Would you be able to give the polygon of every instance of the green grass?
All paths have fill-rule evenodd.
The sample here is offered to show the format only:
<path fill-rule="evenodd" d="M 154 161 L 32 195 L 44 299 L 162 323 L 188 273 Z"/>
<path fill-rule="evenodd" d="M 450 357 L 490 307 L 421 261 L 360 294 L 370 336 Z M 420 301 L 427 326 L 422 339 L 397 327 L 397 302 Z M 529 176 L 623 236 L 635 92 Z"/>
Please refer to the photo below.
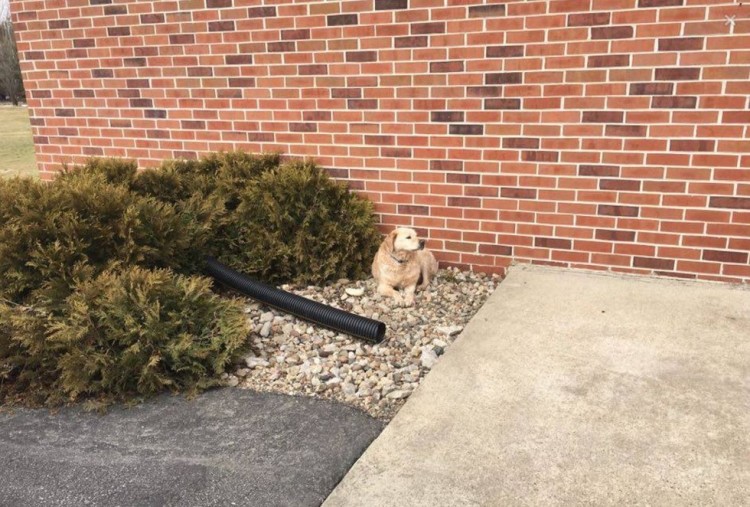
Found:
<path fill-rule="evenodd" d="M 6 177 L 18 175 L 39 177 L 35 161 L 32 134 L 27 107 L 14 107 L 10 105 L 0 104 L 0 177 Z"/>

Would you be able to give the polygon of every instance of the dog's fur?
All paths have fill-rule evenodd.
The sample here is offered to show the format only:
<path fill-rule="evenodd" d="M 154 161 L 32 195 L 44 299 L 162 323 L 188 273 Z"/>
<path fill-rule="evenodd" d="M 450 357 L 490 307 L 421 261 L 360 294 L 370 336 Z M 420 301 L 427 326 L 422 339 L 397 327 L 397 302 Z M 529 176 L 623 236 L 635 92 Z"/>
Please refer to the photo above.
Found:
<path fill-rule="evenodd" d="M 419 239 L 417 234 L 413 229 L 403 228 L 398 228 L 389 233 L 381 244 L 372 264 L 372 273 L 378 284 L 377 290 L 381 295 L 393 297 L 396 303 L 401 306 L 411 306 L 414 302 L 414 295 L 417 288 L 422 289 L 426 288 L 438 270 L 438 264 L 432 253 L 424 247 L 425 241 Z M 403 298 L 396 289 L 403 289 L 404 293 Z"/>

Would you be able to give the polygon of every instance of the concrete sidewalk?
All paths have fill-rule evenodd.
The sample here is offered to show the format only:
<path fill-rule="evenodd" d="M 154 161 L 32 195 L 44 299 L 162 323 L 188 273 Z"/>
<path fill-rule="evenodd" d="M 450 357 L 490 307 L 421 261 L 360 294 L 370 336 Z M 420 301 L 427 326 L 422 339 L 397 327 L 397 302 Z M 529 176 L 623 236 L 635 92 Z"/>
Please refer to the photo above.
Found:
<path fill-rule="evenodd" d="M 626 277 L 524 266 L 515 268 L 382 434 L 378 437 L 325 502 L 324 506 L 571 505 L 641 504 L 662 505 L 750 505 L 750 290 L 721 285 Z"/>

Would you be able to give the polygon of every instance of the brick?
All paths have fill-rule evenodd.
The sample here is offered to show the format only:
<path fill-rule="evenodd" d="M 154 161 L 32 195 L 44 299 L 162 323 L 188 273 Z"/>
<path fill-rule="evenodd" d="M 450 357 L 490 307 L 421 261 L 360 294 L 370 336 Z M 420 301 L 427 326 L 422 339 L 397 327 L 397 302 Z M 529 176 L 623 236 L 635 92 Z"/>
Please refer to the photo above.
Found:
<path fill-rule="evenodd" d="M 328 66 L 323 64 L 315 64 L 311 65 L 299 65 L 298 71 L 300 75 L 324 75 L 328 74 Z"/>
<path fill-rule="evenodd" d="M 652 99 L 651 108 L 688 109 L 695 109 L 697 105 L 697 97 L 693 96 L 654 96 Z"/>
<path fill-rule="evenodd" d="M 638 0 L 638 7 L 644 8 L 653 7 L 661 7 L 680 6 L 684 5 L 684 0 Z"/>
<path fill-rule="evenodd" d="M 254 87 L 256 86 L 256 82 L 255 78 L 249 77 L 244 78 L 229 78 L 228 85 L 231 87 L 243 88 Z"/>
<path fill-rule="evenodd" d="M 502 110 L 516 110 L 520 109 L 521 105 L 521 99 L 513 98 L 515 99 L 486 99 L 484 102 L 484 109 L 491 110 L 497 109 Z"/>
<path fill-rule="evenodd" d="M 572 247 L 572 241 L 568 239 L 564 239 L 548 237 L 536 237 L 534 240 L 534 246 L 544 248 L 563 249 L 570 250 Z"/>
<path fill-rule="evenodd" d="M 292 52 L 296 51 L 296 42 L 292 41 L 279 41 L 275 42 L 268 42 L 267 47 L 268 52 Z"/>
<path fill-rule="evenodd" d="M 144 14 L 140 15 L 140 20 L 141 24 L 150 24 L 163 23 L 165 22 L 165 18 L 164 14 L 158 13 L 150 13 L 148 14 Z"/>
<path fill-rule="evenodd" d="M 124 14 L 128 14 L 128 10 L 126 5 L 122 5 L 114 6 L 110 5 L 105 7 L 104 12 L 105 16 L 112 16 Z"/>
<path fill-rule="evenodd" d="M 601 240 L 606 241 L 610 241 L 631 242 L 635 241 L 636 235 L 635 231 L 620 230 L 604 229 L 597 229 L 595 233 L 595 238 Z"/>
<path fill-rule="evenodd" d="M 698 51 L 703 49 L 705 39 L 702 37 L 684 37 L 682 38 L 664 38 L 658 40 L 658 51 Z"/>
<path fill-rule="evenodd" d="M 327 16 L 327 26 L 335 26 L 354 25 L 358 24 L 358 14 L 338 14 L 336 15 L 331 15 Z"/>
<path fill-rule="evenodd" d="M 600 12 L 596 13 L 591 13 L 569 14 L 567 20 L 567 26 L 571 27 L 580 26 L 585 26 L 606 25 L 610 23 L 610 13 L 606 12 Z"/>
<path fill-rule="evenodd" d="M 624 120 L 624 111 L 583 111 L 582 120 L 585 123 L 622 123 Z"/>
<path fill-rule="evenodd" d="M 408 9 L 408 0 L 375 0 L 375 10 L 387 10 Z"/>
<path fill-rule="evenodd" d="M 613 137 L 645 137 L 647 134 L 647 127 L 644 125 L 607 125 L 605 128 L 605 135 Z"/>
<path fill-rule="evenodd" d="M 701 69 L 698 67 L 683 67 L 681 68 L 657 68 L 655 71 L 655 79 L 659 81 L 669 81 L 692 80 L 696 80 L 700 78 Z"/>
<path fill-rule="evenodd" d="M 454 135 L 483 135 L 484 131 L 484 126 L 476 124 L 461 124 L 457 125 L 455 124 L 449 126 L 449 134 Z"/>
<path fill-rule="evenodd" d="M 470 184 L 479 185 L 481 179 L 479 175 L 475 174 L 455 173 L 448 173 L 446 176 L 446 183 Z"/>
<path fill-rule="evenodd" d="M 309 122 L 294 122 L 289 124 L 289 130 L 292 132 L 318 132 L 317 124 Z"/>
<path fill-rule="evenodd" d="M 605 216 L 630 217 L 635 217 L 639 216 L 639 208 L 634 206 L 629 206 L 609 205 L 599 204 L 597 210 L 597 214 Z"/>
<path fill-rule="evenodd" d="M 224 20 L 222 21 L 218 21 L 208 22 L 208 28 L 209 32 L 231 31 L 235 31 L 235 22 L 232 20 Z"/>
<path fill-rule="evenodd" d="M 559 152 L 553 151 L 522 151 L 522 160 L 526 161 L 549 162 L 557 162 L 559 159 Z"/>
<path fill-rule="evenodd" d="M 674 88 L 674 83 L 661 83 L 652 82 L 648 83 L 630 83 L 629 95 L 672 95 Z"/>
<path fill-rule="evenodd" d="M 377 99 L 349 99 L 347 102 L 348 109 L 377 109 L 378 105 Z"/>
<path fill-rule="evenodd" d="M 467 95 L 470 97 L 498 97 L 502 95 L 502 86 L 468 86 L 467 89 Z"/>
<path fill-rule="evenodd" d="M 613 54 L 609 55 L 597 55 L 588 57 L 587 67 L 593 68 L 610 67 L 626 67 L 630 65 L 629 55 L 623 54 Z"/>
<path fill-rule="evenodd" d="M 501 245 L 479 244 L 479 252 L 483 254 L 494 255 L 507 256 L 511 256 L 513 253 L 513 249 L 511 246 Z"/>
<path fill-rule="evenodd" d="M 506 58 L 523 57 L 525 54 L 525 46 L 521 45 L 508 45 L 504 46 L 487 46 L 486 51 L 486 58 Z"/>
<path fill-rule="evenodd" d="M 443 73 L 464 72 L 464 61 L 444 61 L 442 62 L 430 62 L 430 73 Z"/>
<path fill-rule="evenodd" d="M 69 28 L 69 20 L 65 19 L 60 19 L 58 20 L 50 20 L 48 21 L 48 25 L 49 29 L 57 30 L 60 29 L 65 29 Z"/>
<path fill-rule="evenodd" d="M 378 60 L 378 56 L 376 51 L 347 51 L 346 54 L 346 62 L 374 62 Z"/>
<path fill-rule="evenodd" d="M 470 6 L 468 12 L 469 18 L 486 17 L 496 17 L 505 15 L 506 8 L 504 4 L 493 4 L 487 5 Z"/>
<path fill-rule="evenodd" d="M 686 140 L 672 139 L 669 146 L 670 151 L 704 152 L 714 151 L 715 147 L 715 140 L 702 139 L 702 140 L 697 139 L 693 140 Z"/>
<path fill-rule="evenodd" d="M 505 187 L 502 187 L 500 193 L 501 197 L 517 199 L 536 199 L 537 195 L 537 190 L 533 188 L 506 187 Z"/>
<path fill-rule="evenodd" d="M 539 138 L 504 138 L 502 144 L 503 148 L 514 149 L 538 149 L 540 144 Z"/>
<path fill-rule="evenodd" d="M 599 188 L 602 190 L 631 191 L 640 191 L 641 185 L 639 181 L 635 180 L 611 179 L 602 179 L 599 183 Z"/>
<path fill-rule="evenodd" d="M 460 111 L 432 111 L 431 114 L 430 121 L 435 122 L 464 122 L 464 112 Z"/>
<path fill-rule="evenodd" d="M 139 57 L 135 57 L 133 58 L 125 58 L 124 61 L 124 65 L 127 67 L 145 67 L 147 64 L 146 58 Z"/>
<path fill-rule="evenodd" d="M 134 98 L 129 100 L 130 107 L 135 108 L 153 108 L 153 103 L 152 99 L 146 98 Z"/>
<path fill-rule="evenodd" d="M 521 84 L 523 81 L 523 73 L 519 72 L 505 72 L 501 73 L 490 73 L 485 75 L 485 84 L 489 85 L 502 84 Z"/>
<path fill-rule="evenodd" d="M 428 43 L 428 36 L 405 36 L 403 37 L 396 37 L 394 40 L 394 48 L 406 48 L 423 47 L 427 47 Z"/>
<path fill-rule="evenodd" d="M 195 43 L 195 34 L 170 34 L 169 37 L 169 43 L 175 45 L 180 45 L 191 44 Z"/>
<path fill-rule="evenodd" d="M 709 200 L 709 207 L 714 208 L 720 208 L 737 209 L 750 210 L 750 197 L 733 197 L 711 196 Z"/>
<path fill-rule="evenodd" d="M 161 119 L 166 118 L 167 114 L 166 110 L 148 109 L 144 111 L 144 118 Z M 121 127 L 130 128 L 132 125 L 128 122 L 124 125 L 119 125 Z M 116 127 L 117 125 L 112 124 L 111 127 Z"/>
<path fill-rule="evenodd" d="M 233 0 L 206 0 L 206 7 L 210 9 L 213 8 L 225 8 L 233 6 Z"/>
<path fill-rule="evenodd" d="M 303 40 L 310 39 L 310 29 L 293 29 L 291 30 L 281 30 L 281 40 Z"/>
<path fill-rule="evenodd" d="M 332 116 L 330 111 L 304 111 L 303 114 L 303 120 L 311 122 L 324 121 L 331 121 Z"/>
<path fill-rule="evenodd" d="M 248 18 L 269 17 L 275 17 L 277 14 L 276 7 L 272 6 L 268 6 L 264 7 L 254 7 L 248 8 L 247 15 Z"/>
<path fill-rule="evenodd" d="M 634 35 L 634 31 L 632 26 L 627 26 L 624 25 L 620 26 L 593 27 L 591 29 L 591 40 L 604 39 L 617 39 L 632 38 Z"/>
<path fill-rule="evenodd" d="M 415 23 L 410 26 L 410 33 L 413 35 L 419 35 L 434 34 L 445 33 L 446 29 L 446 25 L 445 22 L 426 22 L 424 23 Z"/>
<path fill-rule="evenodd" d="M 714 261 L 728 263 L 733 263 L 746 264 L 748 261 L 748 252 L 717 250 L 703 250 L 702 259 L 706 261 Z"/>
<path fill-rule="evenodd" d="M 675 260 L 671 259 L 665 259 L 645 257 L 633 257 L 633 267 L 647 268 L 651 269 L 664 270 L 674 270 Z"/>
<path fill-rule="evenodd" d="M 463 171 L 463 162 L 459 160 L 430 160 L 430 170 L 437 171 Z"/>
<path fill-rule="evenodd" d="M 449 197 L 447 201 L 448 206 L 459 207 L 481 208 L 481 198 L 465 197 Z"/>
<path fill-rule="evenodd" d="M 225 60 L 226 65 L 251 65 L 253 62 L 253 54 L 244 54 L 242 55 L 226 55 Z"/>
<path fill-rule="evenodd" d="M 406 215 L 416 215 L 429 216 L 429 206 L 409 205 L 402 205 L 404 204 L 398 206 L 398 213 Z"/>
<path fill-rule="evenodd" d="M 131 33 L 130 27 L 124 26 L 120 27 L 107 27 L 107 35 L 110 37 L 114 37 L 129 36 Z"/>
<path fill-rule="evenodd" d="M 58 117 L 74 117 L 75 115 L 75 110 L 71 108 L 57 108 L 59 109 L 55 109 L 55 116 Z"/>

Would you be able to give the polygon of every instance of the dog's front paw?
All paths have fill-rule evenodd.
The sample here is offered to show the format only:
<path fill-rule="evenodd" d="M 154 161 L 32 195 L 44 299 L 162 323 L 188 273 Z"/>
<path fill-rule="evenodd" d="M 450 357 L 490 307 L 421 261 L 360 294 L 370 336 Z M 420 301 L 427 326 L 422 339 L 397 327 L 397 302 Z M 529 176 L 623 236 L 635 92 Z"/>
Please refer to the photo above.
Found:
<path fill-rule="evenodd" d="M 403 307 L 410 307 L 414 305 L 414 295 L 412 294 L 407 296 L 406 296 L 403 301 Z"/>

